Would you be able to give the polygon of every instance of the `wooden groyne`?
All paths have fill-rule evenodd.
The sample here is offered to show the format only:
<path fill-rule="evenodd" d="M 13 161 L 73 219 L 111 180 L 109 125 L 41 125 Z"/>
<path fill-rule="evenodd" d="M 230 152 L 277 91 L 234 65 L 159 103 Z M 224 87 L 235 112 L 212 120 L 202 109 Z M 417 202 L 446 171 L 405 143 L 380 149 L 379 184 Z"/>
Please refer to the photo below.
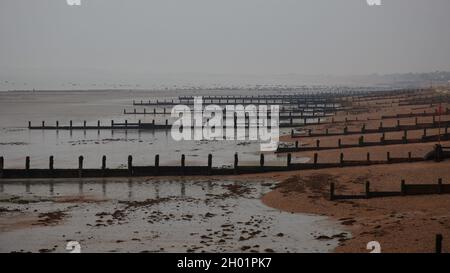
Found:
<path fill-rule="evenodd" d="M 305 111 L 300 109 L 296 110 L 288 110 L 280 109 L 279 114 L 279 119 L 295 118 L 299 119 L 308 118 L 323 118 L 330 117 L 334 115 L 333 113 L 317 111 Z M 155 108 L 147 110 L 145 107 L 141 110 L 134 108 L 132 111 L 124 109 L 123 112 L 124 115 L 171 115 L 171 109 L 162 108 L 162 110 Z M 222 113 L 224 118 L 226 116 L 226 111 L 227 110 L 223 109 Z M 271 112 L 269 108 L 266 116 L 270 117 Z M 191 115 L 197 112 L 191 111 Z M 247 112 L 244 113 L 248 116 Z M 258 116 L 260 116 L 259 114 L 258 112 Z"/>
<path fill-rule="evenodd" d="M 406 130 L 404 134 L 401 139 L 392 139 L 386 140 L 384 134 L 380 137 L 380 141 L 375 141 L 369 142 L 364 140 L 364 136 L 360 136 L 357 143 L 342 143 L 342 139 L 337 139 L 337 146 L 320 146 L 320 140 L 316 140 L 316 146 L 308 146 L 304 147 L 300 146 L 297 140 L 294 147 L 288 147 L 278 146 L 276 153 L 300 152 L 311 151 L 331 150 L 348 148 L 367 147 L 379 146 L 398 145 L 418 143 L 424 143 L 437 142 L 438 140 L 445 141 L 450 140 L 450 134 L 448 133 L 437 135 L 426 135 L 426 129 L 424 134 L 422 138 L 416 139 L 408 139 Z"/>
<path fill-rule="evenodd" d="M 314 137 L 338 136 L 347 135 L 372 134 L 378 133 L 397 132 L 402 131 L 404 132 L 416 130 L 424 130 L 424 136 L 428 135 L 426 129 L 432 129 L 441 128 L 445 130 L 445 134 L 449 133 L 448 132 L 448 128 L 450 125 L 450 121 L 443 121 L 439 122 L 435 120 L 430 123 L 418 123 L 416 118 L 415 124 L 411 125 L 402 125 L 400 121 L 401 120 L 397 120 L 397 125 L 390 127 L 384 127 L 381 121 L 378 128 L 366 128 L 365 124 L 358 130 L 349 130 L 347 126 L 340 131 L 330 131 L 327 127 L 324 132 L 313 132 L 312 129 L 308 129 L 305 134 L 297 134 L 291 129 L 291 138 Z"/>
<path fill-rule="evenodd" d="M 450 103 L 450 95 L 445 95 L 447 96 L 438 96 L 431 98 L 427 99 L 421 98 L 401 101 L 397 104 L 400 106 L 418 105 L 429 104 L 449 103 Z"/>
<path fill-rule="evenodd" d="M 69 121 L 69 124 L 63 125 L 56 121 L 55 125 L 49 125 L 44 120 L 39 126 L 33 126 L 29 120 L 28 125 L 28 129 L 33 130 L 168 130 L 172 129 L 172 124 L 170 124 L 167 118 L 163 124 L 157 124 L 153 119 L 151 123 L 145 123 L 140 120 L 137 122 L 128 122 L 127 120 L 119 123 L 112 120 L 110 125 L 102 125 L 99 120 L 96 125 L 88 125 L 85 120 L 81 125 L 74 125 L 72 121 Z M 303 123 L 294 122 L 294 118 L 289 118 L 287 122 L 279 122 L 279 128 L 285 128 L 300 127 L 306 124 L 320 124 L 325 120 L 319 117 L 312 121 L 308 118 L 303 118 Z M 258 128 L 260 124 L 252 125 L 248 122 L 248 118 L 242 123 L 235 119 L 233 123 L 232 127 L 237 128 Z M 271 128 L 270 119 L 268 119 L 268 128 Z M 223 128 L 227 128 L 227 124 L 223 123 Z M 195 128 L 193 125 L 191 128 Z"/>
<path fill-rule="evenodd" d="M 267 103 L 259 102 L 254 103 L 248 102 L 233 103 L 221 102 L 217 102 L 213 104 L 218 106 L 229 105 L 240 105 L 244 106 L 251 105 L 280 105 L 286 108 L 290 107 L 296 109 L 309 111 L 324 112 L 329 112 L 334 113 L 345 110 L 351 108 L 341 106 L 331 105 L 307 104 L 295 103 L 295 104 L 287 102 L 277 103 Z M 192 105 L 195 103 L 185 103 L 174 101 L 176 102 L 170 101 L 161 101 L 157 100 L 153 101 L 149 100 L 150 101 L 141 101 L 139 102 L 133 101 L 133 106 L 165 106 L 188 105 Z M 206 104 L 206 102 L 203 103 Z"/>
<path fill-rule="evenodd" d="M 260 162 L 258 166 L 240 166 L 237 152 L 234 156 L 234 162 L 233 167 L 212 167 L 213 156 L 209 153 L 206 166 L 186 166 L 185 155 L 181 155 L 180 165 L 176 166 L 160 166 L 160 156 L 155 154 L 154 165 L 150 166 L 135 166 L 131 154 L 127 160 L 127 168 L 123 169 L 111 169 L 106 167 L 106 156 L 102 156 L 101 167 L 97 169 L 87 168 L 83 168 L 84 156 L 78 157 L 78 167 L 73 169 L 60 169 L 54 168 L 54 157 L 50 155 L 49 162 L 49 167 L 46 169 L 32 169 L 29 155 L 25 159 L 25 169 L 4 169 L 4 158 L 0 156 L 0 179 L 22 179 L 45 178 L 80 178 L 85 177 L 89 178 L 104 177 L 123 177 L 146 176 L 175 176 L 180 175 L 184 176 L 195 175 L 230 175 L 288 171 L 318 169 L 336 168 L 385 164 L 409 163 L 430 160 L 440 161 L 450 157 L 450 149 L 444 152 L 441 146 L 436 145 L 433 155 L 425 158 L 421 157 L 414 158 L 410 156 L 405 158 L 389 158 L 385 161 L 383 160 L 375 161 L 371 160 L 351 161 L 345 161 L 342 153 L 340 159 L 337 163 L 318 163 L 318 154 L 315 154 L 313 162 L 309 163 L 292 163 L 291 158 L 291 154 L 287 154 L 285 166 L 269 166 L 265 164 L 264 154 L 260 154 Z"/>
<path fill-rule="evenodd" d="M 401 180 L 400 187 L 399 191 L 371 191 L 370 186 L 370 182 L 368 181 L 365 182 L 363 194 L 354 195 L 336 194 L 335 191 L 335 187 L 334 183 L 330 183 L 329 200 L 364 199 L 384 197 L 415 195 L 445 194 L 450 194 L 450 184 L 443 184 L 442 179 L 443 178 L 439 178 L 437 183 L 431 184 L 406 184 L 405 180 Z"/>
<path fill-rule="evenodd" d="M 423 112 L 415 113 L 412 112 L 404 114 L 389 115 L 385 115 L 381 116 L 381 119 L 389 119 L 402 118 L 421 117 L 428 117 L 432 116 L 436 118 L 439 114 L 437 108 L 436 110 L 432 112 L 428 112 L 424 110 Z M 442 112 L 441 115 L 450 115 L 450 109 L 446 107 L 445 111 Z"/>

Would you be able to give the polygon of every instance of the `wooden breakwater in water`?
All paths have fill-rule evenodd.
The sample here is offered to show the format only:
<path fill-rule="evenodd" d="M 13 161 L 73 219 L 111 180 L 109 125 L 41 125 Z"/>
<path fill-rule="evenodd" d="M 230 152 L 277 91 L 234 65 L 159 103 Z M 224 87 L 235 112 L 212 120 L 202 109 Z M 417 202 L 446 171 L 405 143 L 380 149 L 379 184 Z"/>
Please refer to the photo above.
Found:
<path fill-rule="evenodd" d="M 101 168 L 84 168 L 84 159 L 83 155 L 78 158 L 78 164 L 77 168 L 69 169 L 59 169 L 54 167 L 54 156 L 49 156 L 49 167 L 45 169 L 37 169 L 31 168 L 31 161 L 29 155 L 25 159 L 25 169 L 4 169 L 4 157 L 0 157 L 0 178 L 5 179 L 28 178 L 54 178 L 101 177 L 122 177 L 145 176 L 166 176 L 189 175 L 226 175 L 245 174 L 302 170 L 362 166 L 415 162 L 431 160 L 431 158 L 426 159 L 421 157 L 390 158 L 376 161 L 372 160 L 350 161 L 346 161 L 342 154 L 338 162 L 334 163 L 319 163 L 317 154 L 314 155 L 314 160 L 310 163 L 292 163 L 291 158 L 291 154 L 287 154 L 285 166 L 269 166 L 265 164 L 264 154 L 260 154 L 260 161 L 258 166 L 240 166 L 237 152 L 234 156 L 234 163 L 232 167 L 212 167 L 213 156 L 208 154 L 207 165 L 203 166 L 186 166 L 185 155 L 181 155 L 180 165 L 176 166 L 161 166 L 159 163 L 160 159 L 159 155 L 155 155 L 154 165 L 150 166 L 137 166 L 133 164 L 133 157 L 128 155 L 127 168 L 123 169 L 115 169 L 107 168 L 106 161 L 106 156 L 102 157 Z"/>
<path fill-rule="evenodd" d="M 292 110 L 281 110 L 280 108 L 279 115 L 279 119 L 287 119 L 292 118 L 296 119 L 313 118 L 323 118 L 330 117 L 334 115 L 333 113 L 329 113 L 318 111 L 314 111 Z M 142 111 L 135 108 L 131 111 L 124 109 L 123 112 L 124 115 L 171 115 L 171 111 L 167 111 L 167 108 L 162 108 L 162 111 L 155 108 L 148 110 L 144 107 Z M 225 119 L 226 116 L 226 111 L 227 110 L 223 109 L 222 114 Z M 270 108 L 267 111 L 267 117 L 270 117 L 271 113 Z M 204 112 L 198 112 L 190 111 L 191 114 L 200 113 Z M 247 118 L 249 113 L 244 111 Z M 257 114 L 258 116 L 262 116 L 258 113 Z M 237 110 L 232 112 L 238 112 Z"/>
<path fill-rule="evenodd" d="M 40 125 L 32 125 L 30 121 L 28 123 L 28 129 L 33 130 L 168 130 L 172 129 L 172 125 L 167 118 L 163 124 L 157 124 L 153 119 L 151 123 L 140 122 L 142 121 L 135 122 L 129 122 L 126 120 L 123 122 L 116 122 L 112 119 L 110 125 L 102 125 L 100 121 L 93 125 L 89 125 L 85 120 L 81 125 L 76 125 L 71 121 L 65 125 L 59 123 L 57 120 L 54 125 L 49 125 L 43 120 Z M 289 118 L 287 122 L 278 122 L 278 126 L 281 128 L 287 128 L 300 127 L 306 124 L 320 124 L 325 120 L 321 117 L 312 119 L 310 118 L 304 118 L 302 123 L 294 122 L 294 118 Z M 260 128 L 259 121 L 254 124 L 250 123 L 248 118 L 243 118 L 241 123 L 236 116 L 231 126 L 229 126 L 225 123 L 221 126 L 224 128 L 230 127 L 239 128 Z M 270 117 L 268 120 L 267 127 L 271 128 Z M 191 128 L 195 128 L 194 124 Z M 204 128 L 204 125 L 200 126 Z"/>

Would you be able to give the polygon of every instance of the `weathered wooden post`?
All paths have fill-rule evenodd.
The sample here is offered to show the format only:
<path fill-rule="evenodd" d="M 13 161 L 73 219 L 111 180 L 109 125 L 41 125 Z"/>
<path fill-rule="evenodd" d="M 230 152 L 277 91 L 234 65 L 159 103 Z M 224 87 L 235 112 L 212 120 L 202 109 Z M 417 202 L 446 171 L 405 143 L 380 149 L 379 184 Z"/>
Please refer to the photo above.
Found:
<path fill-rule="evenodd" d="M 380 130 L 384 129 L 383 128 L 383 122 L 380 122 L 379 129 Z"/>
<path fill-rule="evenodd" d="M 407 141 L 407 130 L 404 130 L 403 137 L 403 143 L 405 143 L 406 145 Z"/>
<path fill-rule="evenodd" d="M 129 155 L 128 158 L 128 172 L 131 177 L 133 174 L 133 165 L 132 161 L 133 161 L 132 155 Z"/>
<path fill-rule="evenodd" d="M 314 153 L 314 162 L 313 160 L 315 167 L 317 167 L 318 159 L 318 153 Z"/>
<path fill-rule="evenodd" d="M 411 162 L 412 160 L 412 153 L 410 152 L 408 152 L 408 161 Z"/>
<path fill-rule="evenodd" d="M 58 131 L 59 127 L 59 121 L 56 121 L 56 128 Z"/>
<path fill-rule="evenodd" d="M 326 128 L 326 135 L 329 135 L 329 130 L 330 129 Z"/>
<path fill-rule="evenodd" d="M 54 168 L 54 156 L 50 156 L 49 159 L 49 170 L 53 170 Z"/>
<path fill-rule="evenodd" d="M 260 154 L 260 166 L 261 168 L 264 167 L 264 154 Z"/>
<path fill-rule="evenodd" d="M 78 163 L 79 163 L 78 165 L 79 175 L 80 179 L 82 177 L 83 163 L 84 158 L 83 156 L 79 156 Z"/>
<path fill-rule="evenodd" d="M 287 156 L 287 167 L 290 167 L 291 163 L 291 153 L 288 153 Z"/>
<path fill-rule="evenodd" d="M 368 181 L 366 181 L 365 186 L 365 198 L 370 198 L 370 182 Z"/>
<path fill-rule="evenodd" d="M 129 127 L 128 126 L 128 122 L 129 121 L 125 120 L 125 128 Z"/>
<path fill-rule="evenodd" d="M 295 147 L 297 150 L 299 146 L 299 142 L 297 141 L 295 141 Z"/>
<path fill-rule="evenodd" d="M 44 130 L 45 126 L 45 121 L 42 121 L 42 127 Z"/>
<path fill-rule="evenodd" d="M 442 145 L 438 144 L 437 144 L 435 146 L 435 162 L 441 162 L 443 158 L 443 152 Z"/>
<path fill-rule="evenodd" d="M 111 120 L 111 129 L 115 128 L 114 127 L 114 120 Z"/>
<path fill-rule="evenodd" d="M 4 157 L 2 156 L 0 156 L 0 178 L 3 178 L 4 162 Z"/>
<path fill-rule="evenodd" d="M 359 146 L 364 146 L 364 136 L 360 136 L 359 139 Z"/>
<path fill-rule="evenodd" d="M 101 168 L 104 172 L 106 169 L 106 155 L 103 155 L 102 158 L 102 163 Z"/>
<path fill-rule="evenodd" d="M 139 118 L 138 123 L 138 128 L 141 128 L 141 120 Z"/>
<path fill-rule="evenodd" d="M 308 129 L 308 135 L 311 136 L 312 134 L 312 129 Z"/>
<path fill-rule="evenodd" d="M 212 154 L 208 154 L 208 173 L 211 174 L 212 166 Z"/>
<path fill-rule="evenodd" d="M 25 163 L 25 168 L 28 172 L 30 168 L 30 157 L 28 156 L 26 156 Z"/>
<path fill-rule="evenodd" d="M 238 153 L 235 153 L 234 156 L 234 167 L 236 173 L 238 169 Z"/>
<path fill-rule="evenodd" d="M 338 142 L 338 147 L 341 148 L 341 139 L 339 137 Z"/>
<path fill-rule="evenodd" d="M 86 120 L 84 120 L 83 127 L 85 130 L 86 128 Z"/>
<path fill-rule="evenodd" d="M 316 141 L 316 147 L 319 148 L 320 148 L 320 141 L 318 138 Z"/>
<path fill-rule="evenodd" d="M 391 161 L 390 153 L 388 150 L 387 155 L 387 162 L 390 163 Z"/>
<path fill-rule="evenodd" d="M 398 118 L 397 123 L 397 128 L 400 128 L 400 120 Z"/>
<path fill-rule="evenodd" d="M 30 130 L 31 126 L 31 121 L 28 121 L 28 127 Z"/>
<path fill-rule="evenodd" d="M 333 182 L 331 182 L 330 185 L 330 199 L 331 201 L 334 200 L 334 196 L 335 186 Z"/>
<path fill-rule="evenodd" d="M 294 138 L 294 130 L 292 128 L 291 133 L 291 138 Z"/>
<path fill-rule="evenodd" d="M 427 130 L 425 127 L 423 130 L 423 134 L 422 138 L 425 138 L 427 135 Z"/>
<path fill-rule="evenodd" d="M 70 120 L 69 125 L 70 130 L 72 130 L 73 126 L 73 122 L 74 121 Z"/>
<path fill-rule="evenodd" d="M 439 178 L 438 181 L 438 194 L 442 194 L 443 193 L 443 189 L 442 178 Z"/>
<path fill-rule="evenodd" d="M 367 161 L 370 165 L 371 161 L 370 156 L 370 152 L 367 152 Z"/>
<path fill-rule="evenodd" d="M 363 125 L 361 129 L 361 133 L 365 133 L 366 129 L 366 124 L 363 124 Z"/>
<path fill-rule="evenodd" d="M 343 166 L 344 162 L 344 154 L 342 153 L 340 153 L 340 162 L 341 168 Z"/>
<path fill-rule="evenodd" d="M 401 192 L 402 196 L 406 195 L 406 188 L 405 181 L 403 178 L 401 181 Z"/>
<path fill-rule="evenodd" d="M 168 120 L 166 118 L 165 122 L 165 125 L 168 126 Z"/>
<path fill-rule="evenodd" d="M 385 138 L 385 132 L 383 132 L 381 137 L 380 140 L 381 144 L 384 144 Z"/>
<path fill-rule="evenodd" d="M 419 118 L 415 117 L 415 124 L 417 127 L 418 123 L 418 119 Z"/>
<path fill-rule="evenodd" d="M 159 154 L 156 154 L 155 157 L 155 165 L 156 173 L 159 173 Z"/>
<path fill-rule="evenodd" d="M 146 115 L 146 108 L 144 108 L 143 111 L 144 115 Z"/>
<path fill-rule="evenodd" d="M 101 123 L 99 119 L 97 122 L 97 129 L 100 129 Z"/>
<path fill-rule="evenodd" d="M 348 127 L 346 126 L 345 125 L 343 133 L 346 135 L 348 132 Z"/>
<path fill-rule="evenodd" d="M 185 154 L 182 154 L 181 157 L 181 166 L 182 172 L 184 172 L 185 164 Z"/>
<path fill-rule="evenodd" d="M 435 253 L 440 254 L 442 253 L 442 244 L 443 238 L 442 234 L 436 234 L 435 249 Z"/>

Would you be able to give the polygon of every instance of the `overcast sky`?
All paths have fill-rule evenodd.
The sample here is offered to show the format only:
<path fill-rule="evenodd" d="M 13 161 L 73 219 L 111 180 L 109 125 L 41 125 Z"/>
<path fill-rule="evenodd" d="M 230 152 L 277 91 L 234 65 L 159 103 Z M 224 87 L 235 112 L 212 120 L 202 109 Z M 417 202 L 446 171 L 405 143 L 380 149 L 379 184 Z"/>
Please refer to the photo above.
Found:
<path fill-rule="evenodd" d="M 329 74 L 333 75 L 405 72 L 423 72 L 439 70 L 450 70 L 450 0 L 382 0 L 383 6 L 368 6 L 365 0 L 82 0 L 82 7 L 67 6 L 66 0 L 0 0 L 0 80 L 4 86 L 5 81 L 53 86 L 71 81 L 81 83 L 121 82 L 145 84 L 155 75 L 228 74 Z"/>

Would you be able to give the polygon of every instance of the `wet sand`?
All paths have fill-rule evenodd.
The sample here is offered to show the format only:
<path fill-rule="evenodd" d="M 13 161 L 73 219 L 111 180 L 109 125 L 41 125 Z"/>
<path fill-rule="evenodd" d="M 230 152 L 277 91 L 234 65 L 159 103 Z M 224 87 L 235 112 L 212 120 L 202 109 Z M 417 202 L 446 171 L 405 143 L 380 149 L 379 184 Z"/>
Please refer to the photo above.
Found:
<path fill-rule="evenodd" d="M 306 214 L 293 214 L 268 207 L 261 202 L 260 198 L 274 187 L 275 183 L 269 179 L 222 179 L 206 178 L 184 179 L 174 178 L 147 178 L 95 180 L 88 179 L 67 181 L 55 180 L 26 181 L 5 183 L 0 194 L 0 252 L 69 252 L 65 249 L 67 242 L 75 240 L 81 244 L 82 252 L 264 252 L 330 252 L 337 246 L 338 240 L 350 236 L 347 228 L 326 217 Z"/>

